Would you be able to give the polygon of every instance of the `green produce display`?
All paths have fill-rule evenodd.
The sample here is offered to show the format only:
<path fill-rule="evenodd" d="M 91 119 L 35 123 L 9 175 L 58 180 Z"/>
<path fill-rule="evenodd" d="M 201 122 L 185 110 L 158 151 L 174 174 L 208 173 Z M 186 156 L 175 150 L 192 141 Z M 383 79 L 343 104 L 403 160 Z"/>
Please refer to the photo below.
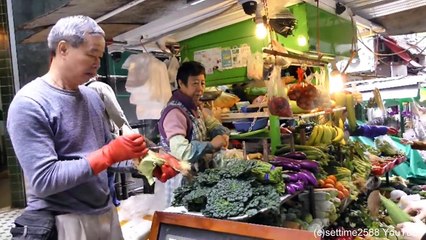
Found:
<path fill-rule="evenodd" d="M 184 206 L 190 211 L 199 211 L 206 216 L 216 218 L 227 218 L 245 215 L 249 216 L 253 216 L 263 209 L 268 209 L 271 214 L 279 215 L 280 197 L 279 193 L 284 191 L 284 185 L 281 174 L 275 174 L 282 171 L 280 167 L 273 167 L 271 164 L 254 160 L 246 160 L 232 159 L 225 162 L 222 167 L 213 169 L 208 169 L 194 178 L 191 182 L 176 189 L 173 206 Z M 267 174 L 268 178 L 264 178 Z"/>

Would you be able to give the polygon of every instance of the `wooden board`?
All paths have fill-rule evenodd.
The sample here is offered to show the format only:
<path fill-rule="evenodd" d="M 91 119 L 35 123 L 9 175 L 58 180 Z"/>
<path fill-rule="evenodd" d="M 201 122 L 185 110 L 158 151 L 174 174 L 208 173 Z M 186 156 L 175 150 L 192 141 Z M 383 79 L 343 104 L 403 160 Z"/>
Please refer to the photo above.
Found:
<path fill-rule="evenodd" d="M 313 232 L 270 226 L 245 223 L 233 221 L 216 219 L 204 217 L 185 214 L 160 212 L 155 212 L 153 222 L 149 238 L 151 240 L 169 240 L 173 239 L 177 240 L 208 239 L 222 240 L 229 239 L 239 240 L 258 239 L 271 239 L 275 240 L 296 239 L 310 240 L 319 239 Z"/>

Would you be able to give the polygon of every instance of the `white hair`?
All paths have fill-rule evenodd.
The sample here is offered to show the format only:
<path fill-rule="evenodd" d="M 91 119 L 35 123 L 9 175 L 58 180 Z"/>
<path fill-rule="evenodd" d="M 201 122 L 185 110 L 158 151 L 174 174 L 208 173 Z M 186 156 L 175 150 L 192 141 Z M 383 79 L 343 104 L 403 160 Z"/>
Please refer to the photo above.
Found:
<path fill-rule="evenodd" d="M 73 47 L 78 47 L 84 42 L 84 38 L 85 34 L 97 34 L 105 36 L 103 29 L 97 24 L 95 20 L 87 16 L 78 15 L 76 16 L 72 16 L 66 17 L 59 19 L 56 23 L 52 28 L 47 38 L 48 44 L 49 49 L 54 55 L 59 42 L 64 40 L 69 43 Z"/>

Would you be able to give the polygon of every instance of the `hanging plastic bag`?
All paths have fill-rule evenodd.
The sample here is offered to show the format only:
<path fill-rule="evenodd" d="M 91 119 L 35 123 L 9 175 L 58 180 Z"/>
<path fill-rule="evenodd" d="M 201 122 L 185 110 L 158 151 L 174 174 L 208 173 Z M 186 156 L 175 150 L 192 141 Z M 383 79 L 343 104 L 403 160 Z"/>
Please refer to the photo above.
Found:
<path fill-rule="evenodd" d="M 247 78 L 251 80 L 255 80 L 260 81 L 258 80 L 263 80 L 263 63 L 262 54 L 258 52 L 255 53 L 250 55 L 249 56 L 247 60 Z"/>
<path fill-rule="evenodd" d="M 266 83 L 268 91 L 268 105 L 269 111 L 272 115 L 276 115 L 282 117 L 292 117 L 292 111 L 290 106 L 288 97 L 287 97 L 285 85 L 281 82 L 281 67 L 277 66 L 274 66 L 270 78 L 270 80 Z"/>
<path fill-rule="evenodd" d="M 263 60 L 264 64 L 270 66 L 268 67 L 272 67 L 272 65 L 276 65 L 280 66 L 284 69 L 289 67 L 291 64 L 291 59 L 281 56 L 277 55 L 265 54 L 267 53 L 263 54 Z M 287 54 L 288 52 L 284 46 L 277 41 L 276 40 L 272 40 L 270 45 L 268 46 L 270 49 L 278 52 Z"/>
<path fill-rule="evenodd" d="M 159 119 L 161 114 L 161 110 L 166 106 L 172 94 L 171 92 L 171 88 L 166 64 L 156 58 L 152 54 L 146 53 L 131 55 L 125 62 L 121 68 L 128 68 L 128 74 L 125 86 L 127 92 L 131 93 L 129 100 L 130 103 L 136 105 L 136 115 L 139 120 L 148 119 Z"/>
<path fill-rule="evenodd" d="M 411 115 L 412 127 L 414 131 L 416 139 L 424 142 L 426 139 L 426 127 L 425 129 L 426 123 L 426 115 L 422 109 L 422 107 L 417 103 L 413 100 L 411 104 L 412 113 Z"/>
<path fill-rule="evenodd" d="M 169 82 L 176 88 L 177 88 L 177 82 L 176 78 L 178 69 L 180 65 L 178 59 L 174 56 L 172 56 L 169 62 L 168 67 Z"/>

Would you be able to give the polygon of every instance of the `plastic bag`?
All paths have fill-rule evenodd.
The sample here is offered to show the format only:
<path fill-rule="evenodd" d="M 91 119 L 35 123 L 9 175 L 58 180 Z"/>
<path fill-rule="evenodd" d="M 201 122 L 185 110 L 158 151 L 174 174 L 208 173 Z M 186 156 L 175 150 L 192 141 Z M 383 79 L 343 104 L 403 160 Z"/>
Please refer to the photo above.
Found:
<path fill-rule="evenodd" d="M 131 94 L 129 99 L 130 103 L 136 105 L 136 115 L 139 120 L 150 119 L 159 119 L 161 114 L 161 110 L 165 107 L 171 96 L 171 87 L 169 81 L 169 77 L 166 65 L 161 61 L 155 58 L 152 54 L 142 53 L 143 54 L 132 55 L 126 60 L 122 67 L 128 69 L 128 75 L 125 87 L 127 91 Z"/>
<path fill-rule="evenodd" d="M 214 105 L 215 107 L 226 108 L 230 108 L 235 105 L 235 103 L 239 102 L 241 100 L 236 95 L 224 92 L 222 92 L 220 96 L 214 100 Z"/>
<path fill-rule="evenodd" d="M 286 92 L 285 86 L 281 80 L 281 67 L 277 66 L 274 66 L 270 78 L 270 80 L 266 83 L 268 91 L 268 107 L 269 111 L 272 115 L 276 115 L 282 117 L 292 117 L 292 112 Z"/>
<path fill-rule="evenodd" d="M 401 155 L 403 154 L 399 149 L 390 136 L 386 135 L 382 135 L 375 138 L 374 142 L 377 149 L 379 149 L 384 156 L 392 156 Z"/>
<path fill-rule="evenodd" d="M 288 93 L 288 97 L 292 100 L 296 101 L 297 102 L 297 106 L 305 110 L 311 110 L 317 107 L 319 102 L 320 95 L 320 91 L 312 84 L 310 82 L 313 76 L 309 76 L 306 80 L 303 80 L 303 77 L 299 76 L 299 81 L 295 84 L 290 86 Z"/>
<path fill-rule="evenodd" d="M 151 229 L 152 221 L 153 216 L 155 211 L 161 211 L 167 208 L 166 195 L 166 189 L 165 184 L 161 183 L 160 181 L 156 180 L 155 185 L 155 189 L 154 194 L 141 194 L 132 196 L 125 200 L 122 200 L 120 205 L 117 209 L 120 223 L 120 225 L 123 231 L 123 235 L 124 239 L 146 239 L 148 236 Z"/>
<path fill-rule="evenodd" d="M 172 56 L 169 62 L 168 67 L 169 82 L 176 88 L 177 88 L 177 82 L 176 78 L 178 69 L 180 65 L 178 59 L 174 56 Z"/>
<path fill-rule="evenodd" d="M 258 80 L 263 80 L 263 63 L 262 54 L 258 52 L 255 53 L 250 55 L 247 60 L 247 78 L 251 80 L 255 80 L 260 81 Z"/>
<path fill-rule="evenodd" d="M 411 117 L 412 125 L 413 131 L 414 129 L 415 137 L 420 141 L 425 141 L 426 139 L 426 131 L 425 127 L 426 119 L 426 115 L 423 111 L 421 106 L 417 103 L 414 100 L 411 104 L 412 113 Z"/>
<path fill-rule="evenodd" d="M 285 69 L 286 68 L 287 68 L 291 65 L 291 61 L 289 58 L 277 55 L 273 55 L 265 53 L 264 55 L 263 53 L 263 61 L 265 65 L 269 65 L 269 67 L 272 67 L 272 65 L 276 65 L 280 66 Z M 270 49 L 278 52 L 287 54 L 288 52 L 283 45 L 281 45 L 278 41 L 274 40 L 273 39 L 270 45 L 269 44 Z"/>

